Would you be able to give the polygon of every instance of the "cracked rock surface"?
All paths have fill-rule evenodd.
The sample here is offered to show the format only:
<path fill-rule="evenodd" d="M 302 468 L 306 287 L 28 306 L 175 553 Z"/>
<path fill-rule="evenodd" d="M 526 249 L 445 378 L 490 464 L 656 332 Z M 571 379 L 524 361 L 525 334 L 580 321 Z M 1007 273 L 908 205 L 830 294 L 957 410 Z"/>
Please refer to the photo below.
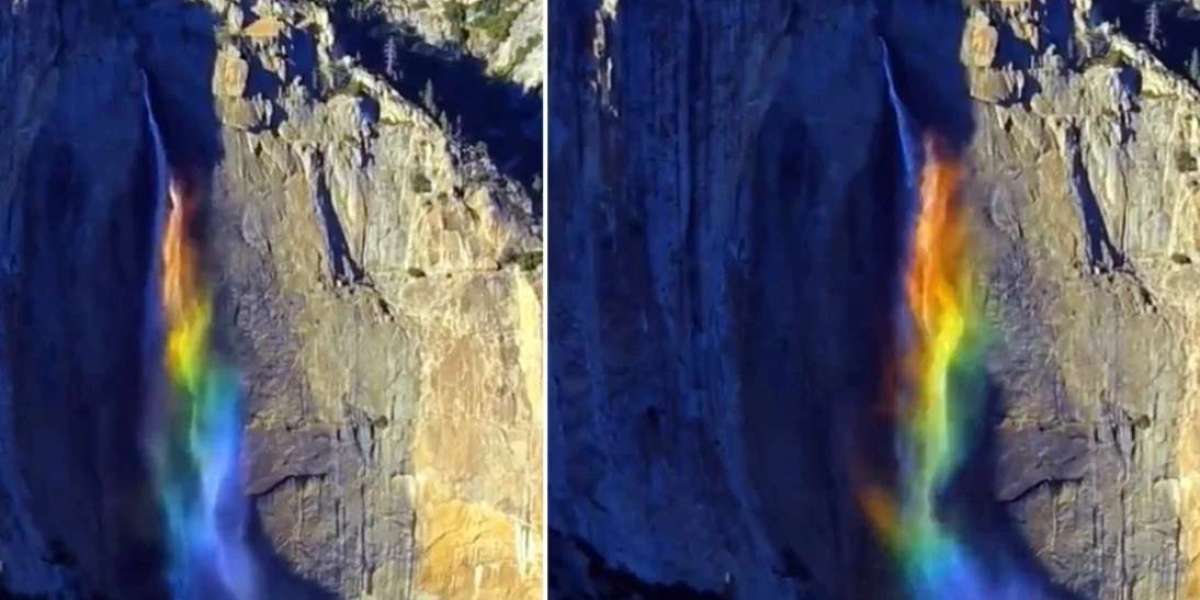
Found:
<path fill-rule="evenodd" d="M 0 590 L 60 597 L 154 597 L 154 535 L 144 468 L 138 466 L 136 357 L 149 229 L 150 171 L 139 67 L 146 70 L 173 168 L 201 180 L 208 196 L 205 239 L 221 324 L 221 343 L 241 367 L 247 391 L 247 488 L 267 540 L 290 573 L 341 598 L 536 598 L 543 586 L 542 461 L 543 455 L 541 225 L 529 181 L 514 179 L 468 131 L 455 126 L 456 115 L 402 94 L 363 57 L 372 51 L 338 2 L 15 1 L 0 14 L 0 130 L 9 141 L 0 152 L 0 306 Z M 496 74 L 533 88 L 542 77 L 508 49 L 540 15 L 521 2 L 496 4 L 516 14 L 506 35 L 467 47 Z M 492 82 L 435 80 L 437 101 Z M 426 9 L 391 1 L 389 10 L 419 15 Z M 456 60 L 452 54 L 433 53 L 429 61 Z M 341 41 L 358 36 L 354 53 Z"/>
<path fill-rule="evenodd" d="M 551 41 L 551 265 L 556 300 L 550 314 L 551 589 L 596 598 L 615 588 L 748 597 L 887 597 L 889 574 L 863 565 L 881 564 L 855 504 L 851 475 L 858 441 L 848 445 L 858 408 L 874 396 L 879 363 L 865 343 L 888 310 L 883 282 L 896 271 L 886 251 L 895 234 L 886 211 L 898 163 L 879 50 L 880 35 L 891 47 L 903 97 L 919 123 L 954 139 L 970 172 L 969 196 L 979 219 L 976 243 L 987 256 L 988 313 L 994 329 L 989 369 L 998 400 L 988 422 L 991 464 L 979 466 L 990 496 L 1013 526 L 1033 572 L 1083 598 L 1151 600 L 1200 597 L 1200 501 L 1197 492 L 1197 255 L 1200 251 L 1200 93 L 1186 62 L 1194 47 L 1194 3 L 1159 1 L 1159 39 L 1149 40 L 1146 2 L 980 0 L 959 4 L 860 2 L 640 3 L 595 0 L 557 9 Z"/>

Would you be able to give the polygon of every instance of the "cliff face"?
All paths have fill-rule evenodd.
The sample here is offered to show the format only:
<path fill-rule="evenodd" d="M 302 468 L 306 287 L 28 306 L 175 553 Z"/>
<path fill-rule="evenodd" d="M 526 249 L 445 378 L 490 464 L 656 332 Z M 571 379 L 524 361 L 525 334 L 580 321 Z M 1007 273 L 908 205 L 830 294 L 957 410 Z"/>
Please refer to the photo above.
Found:
<path fill-rule="evenodd" d="M 1009 503 L 1039 557 L 1055 578 L 1090 597 L 1135 598 L 1191 597 L 1200 591 L 1194 560 L 1197 518 L 1194 494 L 1196 398 L 1194 256 L 1197 251 L 1197 144 L 1198 84 L 1173 63 L 1173 54 L 1191 55 L 1197 14 L 1176 3 L 1162 3 L 1163 38 L 1149 41 L 1145 25 L 1101 2 L 1007 13 L 996 6 L 972 11 L 967 27 L 969 71 L 979 131 L 971 148 L 982 199 L 1003 242 L 997 257 L 994 287 L 1007 302 L 997 310 L 1005 351 L 995 367 L 1010 396 L 1000 428 L 1000 473 L 996 496 Z M 987 38 L 1001 41 L 994 55 Z M 1022 65 L 1021 52 L 1037 58 Z"/>
<path fill-rule="evenodd" d="M 162 592 L 145 574 L 162 567 L 155 505 L 141 450 L 140 323 L 151 232 L 153 163 L 142 100 L 144 68 L 173 170 L 199 181 L 206 194 L 205 239 L 218 299 L 222 345 L 241 368 L 246 390 L 247 492 L 256 506 L 264 559 L 280 594 L 331 592 L 346 598 L 536 597 L 542 585 L 542 370 L 540 212 L 534 210 L 539 157 L 523 155 L 540 136 L 538 80 L 517 64 L 508 83 L 488 76 L 514 63 L 503 55 L 508 36 L 470 55 L 420 40 L 379 6 L 364 3 L 17 2 L 0 13 L 0 89 L 10 100 L 0 105 L 0 130 L 13 142 L 0 151 L 4 319 L 0 331 L 0 565 L 0 590 L 136 598 Z M 478 96 L 493 100 L 490 116 L 465 109 Z M 526 6 L 498 5 L 525 15 Z"/>
<path fill-rule="evenodd" d="M 1195 443 L 1195 308 L 1197 88 L 1188 71 L 1196 12 L 1183 2 L 1160 2 L 1152 17 L 1146 4 L 1053 1 L 1049 2 L 894 3 L 846 2 L 555 3 L 551 10 L 551 282 L 550 444 L 552 588 L 597 595 L 612 589 L 735 594 L 739 597 L 882 597 L 891 586 L 888 570 L 863 570 L 880 562 L 855 502 L 853 474 L 863 449 L 887 443 L 867 407 L 879 395 L 880 351 L 872 346 L 894 303 L 886 284 L 896 271 L 896 124 L 888 107 L 879 37 L 888 41 L 902 96 L 921 128 L 948 137 L 970 171 L 968 196 L 979 223 L 973 243 L 986 254 L 987 309 L 994 332 L 989 363 L 993 399 L 968 478 L 980 484 L 981 539 L 1004 540 L 995 554 L 1051 593 L 1094 598 L 1183 598 L 1200 593 L 1196 556 Z"/>
<path fill-rule="evenodd" d="M 454 45 L 485 62 L 489 73 L 518 83 L 527 88 L 539 87 L 544 81 L 543 64 L 545 57 L 543 30 L 546 3 L 533 0 L 437 0 L 418 2 L 410 2 L 403 0 L 383 0 L 377 4 L 390 21 L 410 27 L 424 39 L 438 45 Z"/>

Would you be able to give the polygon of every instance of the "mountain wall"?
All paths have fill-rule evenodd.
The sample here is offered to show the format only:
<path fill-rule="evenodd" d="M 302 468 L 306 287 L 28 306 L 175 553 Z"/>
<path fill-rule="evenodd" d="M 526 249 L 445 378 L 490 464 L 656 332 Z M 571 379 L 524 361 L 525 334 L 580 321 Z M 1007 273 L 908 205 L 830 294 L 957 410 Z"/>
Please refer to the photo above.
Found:
<path fill-rule="evenodd" d="M 542 406 L 542 289 L 539 156 L 522 154 L 540 146 L 540 78 L 503 50 L 509 36 L 468 52 L 424 38 L 388 15 L 389 6 L 359 2 L 181 2 L 52 0 L 7 3 L 0 15 L 0 131 L 8 142 L 0 152 L 0 307 L 0 589 L 13 594 L 120 598 L 161 597 L 162 540 L 139 432 L 144 400 L 138 357 L 154 201 L 152 156 L 142 99 L 144 69 L 173 172 L 203 190 L 206 263 L 217 294 L 220 346 L 241 367 L 246 393 L 245 429 L 247 493 L 256 510 L 258 548 L 275 597 L 412 598 L 537 597 L 542 586 Z M 524 4 L 493 3 L 499 8 L 538 19 Z M 480 97 L 490 99 L 490 115 L 468 111 Z"/>
<path fill-rule="evenodd" d="M 1196 322 L 1198 73 L 1190 72 L 1197 12 L 1185 2 L 1014 1 L 928 2 L 594 2 L 552 3 L 550 57 L 550 281 L 550 522 L 552 590 L 597 598 L 618 590 L 647 597 L 888 597 L 896 588 L 855 501 L 855 471 L 863 454 L 887 452 L 887 434 L 870 408 L 880 392 L 881 353 L 874 343 L 896 305 L 887 285 L 898 269 L 895 199 L 901 160 L 882 66 L 881 37 L 889 45 L 902 97 L 920 128 L 948 139 L 967 169 L 992 335 L 989 414 L 959 490 L 979 508 L 977 543 L 1042 586 L 1048 597 L 1151 599 L 1192 597 L 1198 593 L 1195 484 Z"/>

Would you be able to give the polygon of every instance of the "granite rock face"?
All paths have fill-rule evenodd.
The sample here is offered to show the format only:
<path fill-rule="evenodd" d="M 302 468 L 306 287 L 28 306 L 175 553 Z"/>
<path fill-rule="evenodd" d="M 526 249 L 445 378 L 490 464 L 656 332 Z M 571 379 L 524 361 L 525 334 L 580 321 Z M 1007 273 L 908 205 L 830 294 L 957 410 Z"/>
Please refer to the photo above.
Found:
<path fill-rule="evenodd" d="M 971 9 L 967 39 L 997 36 L 1001 53 L 986 52 L 986 45 L 964 44 L 978 130 L 970 150 L 980 201 L 998 238 L 993 279 L 1002 354 L 994 369 L 1010 397 L 999 425 L 1000 471 L 997 493 L 1019 520 L 1032 548 L 1053 577 L 1089 598 L 1190 598 L 1200 593 L 1196 558 L 1197 513 L 1195 492 L 1196 310 L 1192 257 L 1200 248 L 1195 159 L 1200 111 L 1199 80 L 1172 63 L 1172 53 L 1192 54 L 1197 37 L 1180 34 L 1151 42 L 1143 25 L 1099 2 L 1034 6 L 984 5 Z M 1160 3 L 1161 19 L 1181 19 L 1180 28 L 1200 16 L 1177 3 Z"/>
<path fill-rule="evenodd" d="M 537 0 L 436 0 L 424 2 L 407 2 L 403 0 L 377 0 L 391 22 L 406 24 L 432 43 L 459 47 L 484 61 L 490 73 L 519 83 L 528 88 L 540 87 L 544 81 L 543 64 L 545 57 L 545 42 L 543 38 L 543 27 L 545 16 L 545 3 Z"/>
<path fill-rule="evenodd" d="M 256 509 L 265 553 L 286 597 L 327 593 L 346 598 L 535 598 L 543 586 L 543 455 L 541 225 L 529 180 L 496 161 L 495 152 L 518 153 L 522 147 L 484 147 L 447 98 L 492 82 L 429 76 L 425 103 L 368 60 L 383 53 L 375 36 L 343 3 L 211 2 L 55 2 L 16 2 L 0 11 L 0 87 L 9 99 L 0 108 L 0 128 L 13 142 L 0 151 L 0 201 L 6 216 L 1 241 L 3 310 L 0 346 L 0 590 L 65 597 L 153 597 L 163 590 L 145 574 L 161 567 L 152 490 L 140 458 L 138 352 L 153 197 L 140 68 L 146 72 L 173 171 L 199 182 L 206 195 L 205 240 L 221 321 L 221 344 L 241 368 L 247 391 L 247 492 Z M 540 131 L 525 112 L 496 127 Z M 537 94 L 512 85 L 513 103 L 540 104 Z M 477 52 L 487 60 L 503 55 L 507 37 Z M 453 54 L 422 50 L 425 62 L 454 61 Z M 444 73 L 476 73 L 448 65 Z"/>
<path fill-rule="evenodd" d="M 552 5 L 550 80 L 551 226 L 550 505 L 552 590 L 599 597 L 616 588 L 650 597 L 662 589 L 727 597 L 888 597 L 893 574 L 863 566 L 881 564 L 853 495 L 856 460 L 883 436 L 865 407 L 877 397 L 880 358 L 871 344 L 892 309 L 887 280 L 896 272 L 896 216 L 891 212 L 900 162 L 881 63 L 880 36 L 889 44 L 904 100 L 923 129 L 948 137 L 966 165 L 993 331 L 989 370 L 995 392 L 969 478 L 980 482 L 1006 565 L 1017 564 L 1049 594 L 1128 599 L 1188 598 L 1200 594 L 1196 468 L 1196 255 L 1198 249 L 1197 80 L 1189 71 L 1195 9 L 1182 1 L 1148 4 L 1091 1 L 928 3 L 845 2 L 645 3 L 598 1 Z"/>

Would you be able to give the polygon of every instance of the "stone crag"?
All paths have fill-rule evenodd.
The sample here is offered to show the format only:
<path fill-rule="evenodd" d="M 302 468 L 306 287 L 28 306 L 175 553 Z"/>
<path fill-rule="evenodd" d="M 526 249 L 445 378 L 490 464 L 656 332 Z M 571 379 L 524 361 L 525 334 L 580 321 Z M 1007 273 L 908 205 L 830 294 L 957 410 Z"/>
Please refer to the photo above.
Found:
<path fill-rule="evenodd" d="M 737 597 L 886 597 L 888 572 L 863 572 L 872 550 L 851 493 L 854 452 L 864 443 L 855 414 L 874 397 L 879 358 L 867 345 L 888 307 L 885 281 L 894 271 L 895 217 L 887 211 L 899 167 L 877 38 L 889 41 L 903 95 L 918 123 L 952 138 L 970 169 L 970 199 L 978 214 L 977 244 L 988 254 L 988 309 L 995 333 L 989 368 L 998 396 L 991 414 L 988 463 L 979 467 L 1032 572 L 1082 598 L 1145 599 L 1191 598 L 1200 593 L 1196 420 L 1196 325 L 1198 84 L 1187 68 L 1197 8 L 1185 2 L 1007 1 L 952 3 L 856 2 L 642 3 L 598 1 L 551 9 L 551 235 L 550 401 L 552 589 L 600 597 L 609 579 L 587 575 L 616 570 L 647 585 L 671 585 Z"/>
<path fill-rule="evenodd" d="M 0 591 L 61 597 L 152 597 L 162 591 L 144 575 L 159 568 L 152 497 L 139 455 L 137 349 L 143 288 L 152 198 L 139 69 L 146 70 L 173 168 L 201 180 L 208 198 L 204 232 L 222 325 L 220 343 L 242 368 L 246 389 L 247 481 L 272 566 L 310 587 L 346 598 L 535 598 L 543 585 L 542 462 L 543 457 L 541 226 L 528 181 L 516 181 L 454 123 L 455 115 L 400 94 L 388 77 L 339 44 L 340 3 L 100 1 L 11 2 L 0 15 L 0 127 L 9 143 L 0 151 L 0 294 L 0 428 Z M 515 23 L 541 17 L 530 3 L 492 3 L 519 14 L 511 28 L 469 50 L 494 73 L 535 89 L 542 77 L 504 48 L 520 43 L 542 52 Z M 442 78 L 431 83 L 438 98 L 449 97 Z M 428 51 L 440 61 L 455 55 Z"/>

